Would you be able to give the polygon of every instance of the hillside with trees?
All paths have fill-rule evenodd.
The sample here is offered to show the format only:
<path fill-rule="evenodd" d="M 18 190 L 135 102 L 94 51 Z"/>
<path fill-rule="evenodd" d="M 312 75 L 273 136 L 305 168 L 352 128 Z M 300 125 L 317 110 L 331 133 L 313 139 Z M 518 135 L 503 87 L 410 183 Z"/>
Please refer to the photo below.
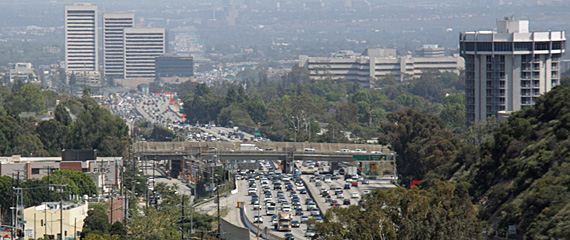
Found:
<path fill-rule="evenodd" d="M 470 193 L 479 207 L 479 218 L 484 222 L 488 233 L 506 233 L 509 225 L 515 225 L 519 235 L 525 235 L 531 239 L 562 239 L 570 236 L 570 231 L 567 226 L 570 221 L 570 156 L 568 150 L 570 146 L 570 87 L 558 86 L 551 91 L 538 99 L 535 108 L 530 108 L 517 112 L 510 116 L 507 123 L 503 123 L 495 129 L 491 139 L 481 144 L 478 157 L 474 163 L 467 168 L 456 173 L 456 179 L 467 182 L 471 185 Z"/>
<path fill-rule="evenodd" d="M 61 96 L 50 90 L 42 90 L 35 86 L 24 84 L 20 81 L 16 81 L 11 87 L 6 86 L 0 87 L 0 156 L 16 155 L 27 156 L 61 156 L 61 149 L 98 149 L 98 156 L 127 156 L 131 140 L 128 135 L 128 127 L 120 117 L 114 116 L 90 97 L 90 89 L 86 87 L 84 96 L 80 98 L 72 98 Z M 53 109 L 53 117 L 48 120 L 38 120 L 33 117 L 26 117 L 22 114 L 41 116 L 48 114 L 48 109 Z M 56 100 L 61 100 L 60 104 L 56 105 Z"/>

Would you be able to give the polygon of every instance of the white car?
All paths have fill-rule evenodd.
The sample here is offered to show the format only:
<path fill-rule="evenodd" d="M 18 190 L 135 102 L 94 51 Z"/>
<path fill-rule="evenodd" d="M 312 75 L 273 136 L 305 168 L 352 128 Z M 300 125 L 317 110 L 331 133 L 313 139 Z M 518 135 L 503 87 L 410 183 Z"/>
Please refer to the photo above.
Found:
<path fill-rule="evenodd" d="M 332 179 L 328 177 L 325 177 L 324 182 L 327 183 L 331 183 L 332 181 Z"/>
<path fill-rule="evenodd" d="M 254 218 L 254 223 L 263 223 L 263 219 L 262 216 L 258 215 L 255 215 Z"/>
<path fill-rule="evenodd" d="M 315 236 L 315 232 L 311 230 L 307 230 L 305 234 L 305 237 L 314 237 Z"/>
<path fill-rule="evenodd" d="M 320 212 L 318 208 L 312 208 L 311 211 L 310 210 L 312 216 L 320 215 Z"/>
<path fill-rule="evenodd" d="M 253 206 L 253 210 L 261 210 L 261 206 L 258 204 L 254 204 Z"/>
<path fill-rule="evenodd" d="M 267 207 L 266 211 L 266 215 L 272 215 L 276 214 L 276 210 L 274 206 L 271 206 Z"/>
<path fill-rule="evenodd" d="M 351 193 L 351 198 L 359 198 L 359 194 L 355 192 Z"/>
<path fill-rule="evenodd" d="M 248 195 L 255 195 L 257 191 L 256 188 L 249 188 L 248 191 Z"/>

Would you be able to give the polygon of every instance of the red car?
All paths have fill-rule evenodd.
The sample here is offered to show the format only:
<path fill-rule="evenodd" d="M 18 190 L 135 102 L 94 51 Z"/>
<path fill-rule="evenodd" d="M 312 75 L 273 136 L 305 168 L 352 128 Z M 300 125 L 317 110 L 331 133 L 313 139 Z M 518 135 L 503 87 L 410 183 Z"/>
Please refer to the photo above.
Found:
<path fill-rule="evenodd" d="M 354 187 L 358 187 L 358 182 L 352 182 L 352 186 Z"/>

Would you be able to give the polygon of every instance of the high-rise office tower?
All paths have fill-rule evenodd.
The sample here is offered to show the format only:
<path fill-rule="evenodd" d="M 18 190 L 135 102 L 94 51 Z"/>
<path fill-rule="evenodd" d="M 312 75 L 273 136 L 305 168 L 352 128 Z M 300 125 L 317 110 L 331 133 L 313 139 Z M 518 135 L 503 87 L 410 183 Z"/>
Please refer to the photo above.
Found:
<path fill-rule="evenodd" d="M 538 97 L 560 83 L 560 59 L 565 52 L 565 31 L 529 32 L 529 20 L 515 20 L 510 17 L 497 21 L 497 31 L 460 32 L 460 52 L 465 60 L 466 90 L 466 124 L 476 121 L 484 121 L 491 116 L 498 116 L 498 113 L 503 111 L 507 113 L 533 106 Z"/>
<path fill-rule="evenodd" d="M 94 72 L 98 71 L 98 55 L 97 6 L 88 4 L 65 5 L 65 54 L 66 72 L 71 73 L 81 71 L 90 71 Z"/>
<path fill-rule="evenodd" d="M 156 75 L 155 66 L 155 58 L 164 54 L 165 54 L 165 28 L 124 28 L 124 61 L 125 79 L 147 79 L 151 78 L 154 79 Z"/>
<path fill-rule="evenodd" d="M 105 76 L 109 77 L 120 78 L 124 78 L 124 28 L 132 28 L 134 25 L 134 13 L 103 13 L 103 64 Z"/>

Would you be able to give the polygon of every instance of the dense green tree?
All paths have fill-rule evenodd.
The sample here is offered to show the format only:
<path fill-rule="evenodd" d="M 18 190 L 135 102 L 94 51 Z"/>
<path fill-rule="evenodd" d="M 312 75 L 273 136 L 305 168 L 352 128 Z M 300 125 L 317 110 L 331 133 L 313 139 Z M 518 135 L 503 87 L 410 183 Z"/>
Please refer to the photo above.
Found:
<path fill-rule="evenodd" d="M 84 238 L 92 234 L 103 235 L 108 234 L 111 228 L 111 224 L 109 222 L 107 212 L 107 208 L 105 204 L 97 203 L 92 203 L 88 212 L 87 211 L 87 216 L 84 221 L 83 229 L 81 233 L 81 237 Z"/>
<path fill-rule="evenodd" d="M 465 97 L 464 93 L 462 94 L 451 94 L 446 97 L 444 101 L 442 110 L 439 115 L 440 119 L 446 123 L 446 125 L 450 130 L 463 129 L 465 128 Z"/>
<path fill-rule="evenodd" d="M 445 182 L 436 180 L 430 184 L 432 186 L 426 186 L 427 190 L 408 190 L 401 188 L 381 191 L 377 189 L 370 194 L 365 195 L 359 205 L 352 205 L 347 208 L 331 208 L 325 215 L 323 223 L 316 223 L 315 230 L 316 234 L 315 239 L 478 239 L 480 234 L 480 223 L 476 216 L 476 210 L 470 200 L 466 186 L 462 184 L 455 185 Z"/>
<path fill-rule="evenodd" d="M 48 152 L 50 156 L 61 156 L 61 150 L 65 148 L 65 144 L 67 140 L 69 132 L 67 127 L 61 122 L 56 120 L 57 118 L 57 114 L 55 119 L 51 119 L 47 121 L 40 121 L 36 129 L 36 133 L 40 140 L 43 145 L 44 149 Z M 61 104 L 57 106 L 62 106 Z"/>
<path fill-rule="evenodd" d="M 24 85 L 8 99 L 8 106 L 12 109 L 18 112 L 28 112 L 45 113 L 46 109 L 46 103 L 43 95 L 41 90 L 35 86 L 31 85 Z"/>
<path fill-rule="evenodd" d="M 412 179 L 422 180 L 429 173 L 439 177 L 443 177 L 449 174 L 449 168 L 453 163 L 460 148 L 462 147 L 460 141 L 449 132 L 442 121 L 436 117 L 426 114 L 422 114 L 410 109 L 405 112 L 392 113 L 388 114 L 388 121 L 383 127 L 387 134 L 380 137 L 380 141 L 385 144 L 390 144 L 398 154 L 397 162 L 398 166 L 398 172 L 406 182 Z"/>
<path fill-rule="evenodd" d="M 55 120 L 66 126 L 70 126 L 72 122 L 72 120 L 69 114 L 69 113 L 63 104 L 58 104 L 56 107 L 54 115 L 55 115 Z"/>

